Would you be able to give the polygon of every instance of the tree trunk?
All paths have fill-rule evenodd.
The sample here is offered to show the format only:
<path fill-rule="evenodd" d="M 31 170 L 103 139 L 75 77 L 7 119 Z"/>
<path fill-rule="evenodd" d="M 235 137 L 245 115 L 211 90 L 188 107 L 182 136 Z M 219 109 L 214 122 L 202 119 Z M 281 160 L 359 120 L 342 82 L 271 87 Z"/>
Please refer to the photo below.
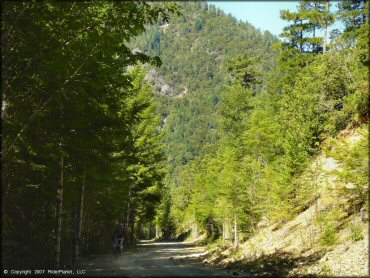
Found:
<path fill-rule="evenodd" d="M 60 163 L 60 177 L 59 184 L 57 185 L 57 189 L 56 210 L 56 227 L 55 248 L 55 265 L 58 269 L 60 266 L 60 260 L 61 238 L 62 229 L 63 197 L 63 187 L 64 179 L 63 181 L 64 162 L 64 158 L 61 150 Z M 62 149 L 62 142 L 60 142 L 60 149 Z"/>
<path fill-rule="evenodd" d="M 152 239 L 152 220 L 150 220 L 149 225 L 149 239 Z"/>
<path fill-rule="evenodd" d="M 138 224 L 137 235 L 139 239 L 146 239 L 144 234 L 146 233 L 144 231 L 145 227 L 143 226 L 146 226 L 146 223 L 144 223 L 141 221 L 139 221 Z"/>
<path fill-rule="evenodd" d="M 328 25 L 326 21 L 325 21 L 323 41 L 323 55 L 326 51 L 327 45 L 327 37 Z M 329 1 L 327 0 L 326 3 L 326 11 L 328 14 L 329 10 Z"/>
<path fill-rule="evenodd" d="M 159 239 L 160 236 L 159 231 L 159 227 L 157 223 L 155 227 L 156 239 Z"/>
<path fill-rule="evenodd" d="M 90 225 L 89 221 L 87 221 L 87 225 L 86 236 L 86 252 L 89 253 L 89 247 L 90 231 Z M 89 220 L 88 217 L 87 219 Z"/>
<path fill-rule="evenodd" d="M 229 223 L 228 222 L 227 218 L 225 218 L 224 225 L 224 240 L 226 241 L 230 239 Z"/>
<path fill-rule="evenodd" d="M 300 52 L 303 53 L 303 32 L 301 27 L 300 34 Z M 302 28 L 302 20 L 300 20 L 300 24 Z"/>
<path fill-rule="evenodd" d="M 86 195 L 85 204 L 85 213 L 83 221 L 85 223 L 84 228 L 85 226 L 85 234 L 83 238 L 83 250 L 87 253 L 88 253 L 89 243 L 89 235 L 90 229 L 89 212 L 89 204 L 87 196 Z"/>
<path fill-rule="evenodd" d="M 134 235 L 135 231 L 134 227 L 135 221 L 134 222 L 135 218 L 135 217 L 133 213 L 131 213 L 130 226 L 130 244 L 133 245 L 134 245 L 135 241 L 134 243 L 135 239 Z"/>
<path fill-rule="evenodd" d="M 235 212 L 234 217 L 234 247 L 237 247 L 238 245 L 238 234 L 237 221 L 237 217 Z"/>
<path fill-rule="evenodd" d="M 196 239 L 197 237 L 198 239 L 198 226 L 196 222 L 194 221 L 191 226 L 192 227 L 191 229 L 191 233 L 192 237 Z"/>
<path fill-rule="evenodd" d="M 72 264 L 74 265 L 78 260 L 80 247 L 81 237 L 82 220 L 83 214 L 84 195 L 85 191 L 85 178 L 86 180 L 85 173 L 85 168 L 83 171 L 83 177 L 80 189 L 79 199 L 79 203 L 78 208 L 76 226 L 75 224 L 74 240 L 72 258 Z"/>
<path fill-rule="evenodd" d="M 131 186 L 130 184 L 128 193 L 127 208 L 125 226 L 126 235 L 126 239 L 125 239 L 128 244 L 130 236 L 129 234 L 129 230 L 130 216 L 131 218 L 130 211 L 130 206 L 131 190 Z"/>

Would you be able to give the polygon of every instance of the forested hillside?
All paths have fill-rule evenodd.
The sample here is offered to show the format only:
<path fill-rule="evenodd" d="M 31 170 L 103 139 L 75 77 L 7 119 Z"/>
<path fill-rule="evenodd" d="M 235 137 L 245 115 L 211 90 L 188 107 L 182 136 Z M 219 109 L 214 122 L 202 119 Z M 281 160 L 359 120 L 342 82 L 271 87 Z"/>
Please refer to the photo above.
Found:
<path fill-rule="evenodd" d="M 348 250 L 365 250 L 368 196 L 369 46 L 368 0 L 344 1 L 339 2 L 319 1 L 300 1 L 295 11 L 281 10 L 281 18 L 287 22 L 279 38 L 268 32 L 261 32 L 249 23 L 240 21 L 205 2 L 147 2 L 143 1 L 85 2 L 4 2 L 2 8 L 2 149 L 2 263 L 8 268 L 43 267 L 68 268 L 78 266 L 81 258 L 89 259 L 91 255 L 111 253 L 117 224 L 122 223 L 124 246 L 131 247 L 129 256 L 136 256 L 134 247 L 139 239 L 182 239 L 189 237 L 213 248 L 214 257 L 206 257 L 205 262 L 230 264 L 232 256 L 248 267 L 272 264 L 272 258 L 263 256 L 263 252 L 280 255 L 276 251 L 310 253 L 314 249 L 324 253 L 317 256 L 331 262 L 339 245 Z M 284 266 L 276 264 L 270 274 L 285 275 Z M 318 273 L 309 267 L 295 274 Z M 134 266 L 123 266 L 132 269 L 140 260 L 127 258 Z M 312 228 L 315 236 L 307 237 Z M 322 271 L 329 268 L 322 262 Z"/>
<path fill-rule="evenodd" d="M 242 49 L 244 54 L 259 61 L 257 66 L 261 75 L 276 64 L 277 52 L 271 49 L 271 45 L 277 43 L 278 39 L 268 32 L 263 33 L 248 23 L 239 21 L 215 7 L 204 2 L 180 2 L 182 15 L 176 18 L 169 23 L 159 22 L 155 25 L 148 27 L 147 31 L 132 41 L 133 47 L 147 54 L 160 56 L 163 64 L 159 69 L 152 68 L 148 77 L 153 81 L 157 96 L 157 107 L 166 123 L 164 137 L 164 141 L 167 145 L 166 154 L 173 171 L 183 166 L 196 157 L 204 155 L 206 146 L 216 143 L 220 137 L 220 126 L 217 116 L 221 96 L 226 86 L 231 80 L 231 76 L 227 69 L 227 61 L 240 54 Z M 260 80 L 264 80 L 261 76 Z"/>
<path fill-rule="evenodd" d="M 238 244 L 239 237 L 248 237 L 255 229 L 257 223 L 263 218 L 273 221 L 287 220 L 306 208 L 310 201 L 318 197 L 316 179 L 320 173 L 303 174 L 312 157 L 319 153 L 324 142 L 334 137 L 343 129 L 360 125 L 368 122 L 368 40 L 367 4 L 362 1 L 346 1 L 338 3 L 338 11 L 334 13 L 330 3 L 308 1 L 300 3 L 296 11 L 282 11 L 280 16 L 288 22 L 281 36 L 285 40 L 273 47 L 279 51 L 277 67 L 264 69 L 262 86 L 256 86 L 261 80 L 261 63 L 248 53 L 248 49 L 241 48 L 237 57 L 229 61 L 228 71 L 233 78 L 229 78 L 230 84 L 222 89 L 217 117 L 220 123 L 220 140 L 202 156 L 198 156 L 179 173 L 172 194 L 172 216 L 178 230 L 206 231 L 209 238 L 233 238 L 234 244 Z M 358 148 L 358 164 L 344 174 L 346 181 L 355 185 L 351 190 L 346 187 L 340 189 L 350 195 L 351 204 L 358 209 L 365 205 L 367 188 L 367 147 Z M 329 34 L 328 28 L 338 20 L 344 25 L 343 30 L 334 30 Z"/>

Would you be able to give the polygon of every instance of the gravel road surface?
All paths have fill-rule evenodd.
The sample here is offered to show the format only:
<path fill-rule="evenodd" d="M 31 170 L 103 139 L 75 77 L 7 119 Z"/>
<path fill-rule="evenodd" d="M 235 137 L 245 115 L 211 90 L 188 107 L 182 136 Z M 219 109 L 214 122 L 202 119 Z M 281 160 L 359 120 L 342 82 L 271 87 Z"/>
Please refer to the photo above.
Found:
<path fill-rule="evenodd" d="M 196 258 L 204 252 L 204 248 L 181 242 L 148 242 L 142 241 L 136 247 L 125 250 L 119 258 L 115 258 L 111 255 L 103 256 L 98 256 L 82 262 L 80 268 L 86 270 L 86 274 L 90 276 L 109 276 L 132 277 L 235 277 L 232 272 L 221 269 L 207 267 L 202 265 Z"/>

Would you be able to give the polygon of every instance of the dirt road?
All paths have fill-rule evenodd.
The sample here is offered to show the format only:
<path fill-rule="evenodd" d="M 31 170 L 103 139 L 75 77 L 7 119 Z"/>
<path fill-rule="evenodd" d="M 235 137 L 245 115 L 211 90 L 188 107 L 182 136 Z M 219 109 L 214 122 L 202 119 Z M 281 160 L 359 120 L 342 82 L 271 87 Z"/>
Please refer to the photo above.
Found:
<path fill-rule="evenodd" d="M 99 256 L 94 259 L 89 260 L 83 263 L 81 268 L 86 270 L 86 274 L 90 276 L 109 276 L 132 277 L 233 277 L 233 273 L 228 271 L 219 269 L 202 266 L 196 259 L 204 250 L 205 248 L 193 246 L 194 245 L 178 242 L 141 242 L 137 247 L 124 251 L 120 258 L 114 259 L 113 256 Z"/>

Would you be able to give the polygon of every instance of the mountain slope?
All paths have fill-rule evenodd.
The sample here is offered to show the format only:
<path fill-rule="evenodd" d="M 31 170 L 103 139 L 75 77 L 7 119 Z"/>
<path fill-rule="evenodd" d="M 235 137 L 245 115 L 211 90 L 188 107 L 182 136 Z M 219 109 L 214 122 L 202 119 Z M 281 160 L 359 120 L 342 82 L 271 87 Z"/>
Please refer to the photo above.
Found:
<path fill-rule="evenodd" d="M 157 102 L 158 112 L 162 114 L 165 119 L 165 141 L 168 145 L 167 154 L 174 169 L 188 163 L 195 156 L 202 154 L 206 146 L 217 141 L 219 137 L 218 123 L 216 117 L 220 97 L 225 89 L 226 82 L 230 77 L 224 66 L 225 62 L 232 57 L 242 54 L 259 58 L 258 66 L 262 72 L 266 72 L 276 63 L 276 53 L 270 49 L 271 44 L 278 43 L 278 39 L 268 32 L 262 33 L 250 24 L 238 21 L 230 15 L 225 15 L 223 11 L 205 3 L 182 3 L 181 16 L 172 20 L 170 24 L 162 23 L 149 27 L 147 32 L 133 42 L 134 46 L 144 53 L 159 55 L 163 63 L 162 67 L 158 69 L 151 69 L 148 78 L 152 80 L 158 96 Z"/>

